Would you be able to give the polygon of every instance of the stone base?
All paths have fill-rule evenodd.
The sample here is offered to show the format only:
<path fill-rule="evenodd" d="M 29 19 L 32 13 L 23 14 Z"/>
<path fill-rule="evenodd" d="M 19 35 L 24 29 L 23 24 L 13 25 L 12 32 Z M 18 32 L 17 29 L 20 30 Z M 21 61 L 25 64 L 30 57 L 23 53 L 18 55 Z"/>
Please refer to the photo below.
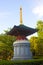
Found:
<path fill-rule="evenodd" d="M 28 60 L 33 58 L 23 57 L 13 57 L 12 61 L 13 60 Z"/>
<path fill-rule="evenodd" d="M 14 55 L 12 60 L 27 60 L 32 59 L 32 53 L 30 49 L 30 44 L 28 40 L 18 40 L 13 43 L 14 49 Z"/>

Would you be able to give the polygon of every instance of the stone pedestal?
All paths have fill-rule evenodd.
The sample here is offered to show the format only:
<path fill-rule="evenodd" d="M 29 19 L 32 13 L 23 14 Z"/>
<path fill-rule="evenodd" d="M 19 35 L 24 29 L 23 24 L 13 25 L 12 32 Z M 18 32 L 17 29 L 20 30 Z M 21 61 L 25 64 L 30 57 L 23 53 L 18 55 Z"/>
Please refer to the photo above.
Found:
<path fill-rule="evenodd" d="M 30 50 L 30 43 L 26 40 L 18 40 L 13 43 L 14 49 L 14 55 L 13 60 L 25 60 L 32 59 L 32 54 Z"/>

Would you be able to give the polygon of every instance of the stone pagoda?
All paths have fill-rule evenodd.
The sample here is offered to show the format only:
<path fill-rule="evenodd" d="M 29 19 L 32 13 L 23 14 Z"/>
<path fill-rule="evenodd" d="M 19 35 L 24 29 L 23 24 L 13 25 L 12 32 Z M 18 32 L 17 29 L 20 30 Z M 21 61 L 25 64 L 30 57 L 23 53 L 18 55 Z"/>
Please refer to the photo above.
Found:
<path fill-rule="evenodd" d="M 36 32 L 37 32 L 37 30 L 26 26 L 24 25 L 23 25 L 22 21 L 23 23 L 22 18 L 22 8 L 20 8 L 20 25 L 16 26 L 16 24 L 7 34 L 7 35 L 16 36 L 17 39 L 16 40 L 13 44 L 14 48 L 14 51 L 13 60 L 25 60 L 32 59 L 32 53 L 30 49 L 30 43 L 27 39 L 26 36 L 28 36 Z"/>

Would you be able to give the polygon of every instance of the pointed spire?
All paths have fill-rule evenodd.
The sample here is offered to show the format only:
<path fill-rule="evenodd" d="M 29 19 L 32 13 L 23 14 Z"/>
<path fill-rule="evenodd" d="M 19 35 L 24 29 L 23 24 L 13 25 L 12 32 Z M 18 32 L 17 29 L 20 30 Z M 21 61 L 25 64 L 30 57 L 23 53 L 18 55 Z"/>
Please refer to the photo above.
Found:
<path fill-rule="evenodd" d="M 22 7 L 20 7 L 20 25 L 22 25 Z"/>

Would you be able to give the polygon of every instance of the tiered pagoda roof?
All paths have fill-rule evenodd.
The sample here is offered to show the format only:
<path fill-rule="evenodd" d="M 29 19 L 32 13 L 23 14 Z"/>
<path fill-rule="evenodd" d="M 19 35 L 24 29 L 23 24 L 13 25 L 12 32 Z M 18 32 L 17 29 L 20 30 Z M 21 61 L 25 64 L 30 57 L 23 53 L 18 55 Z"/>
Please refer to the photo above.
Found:
<path fill-rule="evenodd" d="M 24 36 L 22 35 L 26 36 L 30 35 L 36 32 L 37 32 L 37 30 L 26 26 L 24 25 L 18 25 L 20 26 L 15 26 L 7 33 L 8 35 L 19 36 L 17 35 Z"/>
<path fill-rule="evenodd" d="M 20 25 L 18 26 L 15 25 L 7 34 L 9 35 L 16 36 L 27 36 L 32 34 L 36 32 L 37 32 L 37 30 L 26 26 L 22 24 L 22 8 L 20 8 Z"/>

